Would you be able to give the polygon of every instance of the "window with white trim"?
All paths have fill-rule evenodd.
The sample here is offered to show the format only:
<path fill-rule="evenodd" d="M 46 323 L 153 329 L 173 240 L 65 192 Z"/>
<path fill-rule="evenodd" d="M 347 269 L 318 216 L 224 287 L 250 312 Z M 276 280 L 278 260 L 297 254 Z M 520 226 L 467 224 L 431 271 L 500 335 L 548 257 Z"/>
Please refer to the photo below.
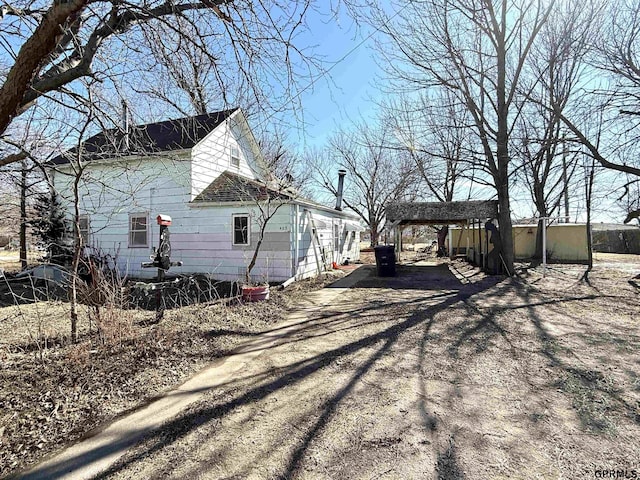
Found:
<path fill-rule="evenodd" d="M 236 146 L 231 146 L 230 149 L 230 165 L 237 167 L 241 166 L 240 165 L 240 151 L 238 147 Z"/>
<path fill-rule="evenodd" d="M 233 215 L 233 245 L 249 245 L 250 233 L 250 225 L 249 216 L 245 214 L 240 215 Z"/>
<path fill-rule="evenodd" d="M 144 212 L 139 214 L 130 214 L 129 221 L 129 248 L 148 247 L 148 215 Z"/>
<path fill-rule="evenodd" d="M 89 245 L 89 233 L 90 229 L 89 226 L 90 224 L 88 215 L 79 215 L 78 218 L 79 233 L 82 240 L 82 245 Z"/>

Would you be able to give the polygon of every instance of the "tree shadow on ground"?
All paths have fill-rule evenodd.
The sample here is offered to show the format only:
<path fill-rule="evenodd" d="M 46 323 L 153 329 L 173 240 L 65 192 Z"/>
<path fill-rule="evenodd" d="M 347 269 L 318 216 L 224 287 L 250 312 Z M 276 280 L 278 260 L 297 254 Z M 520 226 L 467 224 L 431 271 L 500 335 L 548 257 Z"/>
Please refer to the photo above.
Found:
<path fill-rule="evenodd" d="M 382 288 L 396 290 L 423 290 L 427 291 L 436 290 L 457 290 L 461 287 L 462 283 L 451 271 L 447 263 L 427 266 L 406 265 L 404 264 L 396 266 L 396 275 L 392 276 L 377 276 L 375 266 L 369 266 L 361 267 L 369 272 L 369 275 L 358 282 L 357 288 Z M 333 284 L 326 288 L 341 288 L 342 284 L 340 281 Z"/>
<path fill-rule="evenodd" d="M 472 285 L 463 285 L 449 273 L 455 282 L 443 271 L 448 282 L 457 289 L 449 294 L 434 295 L 434 304 L 415 309 L 408 317 L 374 334 L 368 335 L 343 345 L 278 369 L 277 377 L 240 393 L 228 400 L 212 406 L 201 405 L 167 423 L 160 428 L 152 431 L 139 431 L 133 428 L 127 437 L 117 444 L 95 450 L 84 456 L 73 458 L 60 463 L 55 463 L 34 473 L 43 478 L 57 479 L 65 473 L 82 467 L 115 450 L 122 453 L 143 439 L 147 439 L 139 451 L 114 465 L 101 475 L 102 479 L 114 474 L 178 441 L 203 424 L 218 420 L 237 408 L 254 403 L 283 388 L 297 384 L 338 359 L 368 349 L 375 350 L 359 366 L 347 382 L 324 402 L 315 421 L 292 451 L 280 478 L 288 478 L 295 476 L 311 443 L 331 420 L 342 400 L 351 393 L 358 382 L 391 348 L 397 341 L 399 336 L 408 329 L 423 324 L 426 331 L 430 330 L 435 315 L 449 307 L 497 284 L 502 277 L 491 277 Z M 317 324 L 309 323 L 313 328 L 336 321 L 334 315 L 327 315 L 324 319 L 316 320 Z M 371 313 L 388 305 L 375 304 L 364 308 Z M 389 288 L 402 288 L 396 278 L 383 280 L 393 285 Z M 365 278 L 355 288 L 372 288 Z M 287 336 L 294 332 L 285 332 L 281 343 L 287 343 Z M 413 288 L 417 288 L 414 277 L 412 281 Z M 427 282 L 425 290 L 431 290 Z M 298 335 L 305 333 L 297 330 Z"/>
<path fill-rule="evenodd" d="M 578 321 L 567 314 L 566 306 L 575 303 L 607 299 L 620 302 L 620 297 L 613 295 L 567 295 L 561 298 L 546 299 L 544 295 L 523 287 L 513 289 L 520 301 L 520 305 L 500 305 L 478 308 L 471 298 L 464 302 L 470 314 L 467 319 L 449 328 L 448 335 L 454 339 L 447 350 L 452 358 L 460 358 L 460 348 L 472 345 L 471 354 L 480 354 L 496 343 L 497 336 L 504 341 L 514 359 L 518 357 L 518 352 L 522 350 L 510 328 L 513 324 L 500 317 L 506 313 L 517 314 L 522 325 L 529 324 L 534 328 L 535 344 L 526 352 L 541 355 L 554 370 L 554 381 L 546 387 L 553 391 L 560 391 L 567 395 L 585 431 L 594 433 L 615 434 L 613 415 L 624 415 L 635 423 L 640 423 L 640 412 L 623 397 L 623 393 L 603 367 L 586 366 L 579 361 L 580 350 L 596 344 L 600 347 L 631 348 L 639 342 L 630 340 L 631 331 L 613 335 L 609 330 L 606 335 L 593 333 L 593 338 L 586 338 L 589 333 L 582 333 L 572 322 Z M 564 341 L 565 335 L 554 335 L 549 330 L 549 319 L 542 312 L 553 314 L 562 319 L 566 326 L 576 328 L 571 334 L 577 344 L 570 344 Z M 494 292 L 494 298 L 499 298 L 501 294 L 500 287 Z M 543 311 L 538 307 L 547 307 Z"/>
<path fill-rule="evenodd" d="M 438 480 L 464 480 L 465 476 L 463 471 L 460 465 L 455 440 L 455 436 L 451 435 L 448 440 L 448 446 L 438 453 L 436 467 Z"/>
<path fill-rule="evenodd" d="M 612 427 L 603 413 L 601 401 L 603 396 L 612 399 L 617 409 L 635 421 L 640 422 L 636 409 L 628 403 L 600 369 L 586 367 L 570 360 L 577 354 L 552 334 L 538 307 L 557 308 L 570 302 L 578 302 L 600 298 L 593 295 L 549 299 L 507 281 L 500 284 L 502 277 L 488 277 L 474 284 L 462 284 L 452 279 L 442 270 L 448 288 L 446 292 L 436 292 L 425 275 L 425 298 L 433 303 L 425 305 L 409 300 L 370 301 L 361 308 L 343 312 L 338 308 L 321 312 L 310 319 L 260 332 L 270 334 L 268 341 L 251 343 L 239 349 L 244 352 L 259 350 L 321 337 L 330 333 L 355 331 L 359 327 L 380 323 L 381 330 L 304 359 L 243 380 L 252 386 L 246 389 L 238 388 L 228 398 L 214 400 L 214 405 L 200 403 L 161 428 L 151 431 L 132 431 L 129 436 L 108 448 L 97 449 L 86 456 L 55 465 L 41 472 L 44 478 L 58 478 L 70 469 L 79 467 L 112 453 L 113 447 L 122 453 L 145 437 L 146 442 L 100 476 L 114 475 L 177 442 L 203 425 L 216 423 L 236 409 L 257 403 L 274 393 L 299 384 L 324 368 L 342 358 L 358 353 L 363 357 L 338 389 L 321 402 L 318 410 L 291 449 L 279 478 L 292 478 L 299 474 L 313 443 L 334 419 L 341 404 L 392 349 L 404 332 L 417 327 L 420 331 L 417 372 L 421 379 L 427 377 L 424 367 L 429 363 L 430 349 L 434 343 L 452 340 L 445 351 L 451 359 L 460 359 L 462 347 L 473 347 L 465 351 L 470 357 L 484 353 L 496 342 L 504 342 L 515 356 L 523 350 L 510 325 L 500 316 L 507 311 L 515 312 L 521 324 L 531 325 L 535 342 L 530 352 L 545 358 L 554 369 L 554 380 L 545 387 L 551 390 L 564 392 L 572 402 L 584 429 L 596 433 L 608 433 Z M 461 463 L 460 441 L 452 434 L 446 435 L 446 428 L 427 403 L 429 391 L 421 380 L 418 407 L 426 434 L 445 435 L 440 442 L 432 441 L 439 479 L 464 479 L 464 472 Z M 479 308 L 474 296 L 488 290 L 495 299 L 514 291 L 520 305 Z M 466 309 L 468 314 L 454 324 L 441 326 L 439 332 L 434 332 L 435 316 L 454 305 Z M 406 278 L 376 278 L 366 277 L 354 289 L 385 288 L 400 290 Z M 385 327 L 389 319 L 375 319 L 376 315 L 384 316 L 385 308 L 392 304 L 411 311 L 408 315 Z M 210 465 L 199 464 L 182 474 L 186 477 L 205 475 Z M 414 270 L 402 270 L 398 273 L 409 273 L 411 289 L 416 290 L 420 285 Z M 238 474 L 238 478 L 249 475 L 258 457 L 257 452 L 252 462 L 248 462 Z M 210 335 L 225 334 L 253 337 L 245 332 L 214 330 Z M 228 445 L 211 453 L 216 458 L 222 458 L 232 447 Z M 538 418 L 535 412 L 530 416 L 535 422 Z M 607 339 L 613 343 L 618 337 Z M 233 391 L 233 381 L 228 386 Z"/>
<path fill-rule="evenodd" d="M 528 318 L 534 327 L 541 346 L 541 352 L 560 373 L 560 377 L 551 387 L 559 388 L 571 397 L 573 406 L 576 411 L 585 430 L 597 433 L 614 433 L 614 426 L 609 417 L 610 412 L 603 400 L 605 398 L 614 403 L 616 408 L 636 423 L 640 423 L 640 415 L 635 408 L 626 401 L 621 395 L 621 391 L 611 382 L 607 380 L 607 375 L 599 369 L 577 364 L 578 355 L 574 350 L 556 338 L 549 332 L 544 320 L 536 309 L 530 306 L 527 310 Z M 533 303 L 529 292 L 522 290 L 521 294 L 525 302 Z"/>

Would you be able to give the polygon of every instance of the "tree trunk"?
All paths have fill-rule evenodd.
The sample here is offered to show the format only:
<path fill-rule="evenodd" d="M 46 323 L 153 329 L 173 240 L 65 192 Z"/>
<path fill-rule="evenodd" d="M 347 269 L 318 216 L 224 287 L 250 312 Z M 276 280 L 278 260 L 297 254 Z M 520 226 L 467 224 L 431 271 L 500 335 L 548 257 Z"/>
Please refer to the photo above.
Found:
<path fill-rule="evenodd" d="M 262 234 L 260 239 L 258 241 L 251 260 L 246 270 L 246 280 L 247 284 L 251 283 L 250 276 L 252 270 L 255 266 L 259 252 L 262 242 L 262 236 L 265 234 Z"/>
<path fill-rule="evenodd" d="M 27 240 L 26 236 L 27 228 L 27 215 L 26 206 L 27 184 L 27 172 L 26 167 L 23 163 L 21 170 L 20 195 L 20 227 L 19 240 L 20 244 L 19 249 L 19 254 L 22 271 L 26 269 L 28 265 L 27 256 Z"/>
<path fill-rule="evenodd" d="M 375 247 L 378 243 L 379 235 L 378 227 L 377 224 L 371 223 L 370 232 L 370 246 L 371 248 Z"/>
<path fill-rule="evenodd" d="M 77 329 L 78 315 L 77 288 L 77 276 L 80 257 L 80 244 L 75 245 L 72 266 L 72 271 L 70 291 L 70 311 L 71 333 L 71 339 L 73 343 L 77 343 L 78 339 L 78 333 Z"/>
<path fill-rule="evenodd" d="M 78 319 L 77 284 L 79 266 L 82 249 L 82 239 L 80 234 L 79 221 L 79 183 L 81 178 L 81 174 L 76 174 L 73 187 L 74 199 L 74 209 L 73 216 L 74 226 L 73 230 L 74 236 L 74 245 L 72 267 L 71 271 L 70 300 L 70 311 L 71 333 L 71 338 L 73 343 L 77 343 L 78 339 L 77 323 Z"/>
<path fill-rule="evenodd" d="M 514 275 L 514 246 L 512 234 L 512 228 L 508 182 L 505 177 L 498 190 L 498 194 L 499 210 L 498 217 L 500 236 L 502 244 L 502 254 L 503 260 L 508 271 L 507 275 Z"/>
<path fill-rule="evenodd" d="M 543 239 L 543 229 L 545 225 L 543 218 L 546 215 L 541 214 L 539 220 L 538 218 L 536 233 L 536 240 L 535 249 L 534 253 L 533 258 L 538 260 L 542 259 Z"/>
<path fill-rule="evenodd" d="M 6 75 L 5 81 L 0 88 L 0 134 L 4 133 L 11 121 L 19 112 L 19 107 L 43 61 L 55 48 L 63 26 L 68 19 L 86 6 L 87 0 L 74 0 L 66 2 L 55 2 L 45 14 L 39 24 L 26 42 L 21 47 L 16 57 L 15 62 Z"/>
<path fill-rule="evenodd" d="M 506 47 L 504 33 L 498 37 L 498 44 L 496 45 L 497 61 L 496 101 L 497 105 L 497 121 L 496 144 L 497 173 L 494 177 L 498 194 L 499 210 L 498 216 L 500 236 L 502 245 L 502 260 L 509 276 L 514 273 L 514 246 L 513 241 L 509 189 L 509 175 L 508 168 L 510 159 L 508 150 L 509 130 L 508 117 L 509 107 L 507 103 L 506 82 Z M 502 6 L 502 25 L 506 24 L 506 7 Z"/>
<path fill-rule="evenodd" d="M 591 219 L 592 196 L 594 177 L 594 166 L 592 161 L 587 184 L 585 188 L 586 192 L 586 205 L 587 223 L 586 227 L 587 231 L 588 264 L 587 272 L 584 273 L 586 275 L 592 270 L 593 266 L 593 247 L 592 242 Z"/>

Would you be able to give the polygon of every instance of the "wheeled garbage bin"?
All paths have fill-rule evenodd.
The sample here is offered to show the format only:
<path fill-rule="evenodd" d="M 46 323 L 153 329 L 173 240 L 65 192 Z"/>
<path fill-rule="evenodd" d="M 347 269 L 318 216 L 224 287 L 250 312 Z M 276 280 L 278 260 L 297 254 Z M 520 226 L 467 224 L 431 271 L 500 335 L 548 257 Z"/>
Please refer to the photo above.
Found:
<path fill-rule="evenodd" d="M 395 247 L 392 245 L 382 245 L 380 246 L 375 246 L 374 248 L 377 270 L 377 275 L 381 277 L 392 276 L 396 276 L 396 266 Z"/>

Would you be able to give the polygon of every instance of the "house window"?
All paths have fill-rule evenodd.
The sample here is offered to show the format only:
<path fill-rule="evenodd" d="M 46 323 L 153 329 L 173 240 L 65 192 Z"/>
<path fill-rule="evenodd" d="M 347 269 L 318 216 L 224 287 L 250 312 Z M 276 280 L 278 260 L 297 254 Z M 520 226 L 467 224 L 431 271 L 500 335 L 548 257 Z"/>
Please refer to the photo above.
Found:
<path fill-rule="evenodd" d="M 236 146 L 231 146 L 230 149 L 230 164 L 233 166 L 239 167 L 240 165 L 240 152 L 238 147 Z"/>
<path fill-rule="evenodd" d="M 129 247 L 133 248 L 140 247 L 148 247 L 148 218 L 147 214 L 131 214 L 129 222 Z"/>
<path fill-rule="evenodd" d="M 334 224 L 334 251 L 338 252 L 340 249 L 340 228 L 339 224 Z"/>
<path fill-rule="evenodd" d="M 89 215 L 80 215 L 78 218 L 79 234 L 83 245 L 89 245 Z"/>
<path fill-rule="evenodd" d="M 249 237 L 250 233 L 249 228 L 249 215 L 233 215 L 233 245 L 249 245 Z"/>

